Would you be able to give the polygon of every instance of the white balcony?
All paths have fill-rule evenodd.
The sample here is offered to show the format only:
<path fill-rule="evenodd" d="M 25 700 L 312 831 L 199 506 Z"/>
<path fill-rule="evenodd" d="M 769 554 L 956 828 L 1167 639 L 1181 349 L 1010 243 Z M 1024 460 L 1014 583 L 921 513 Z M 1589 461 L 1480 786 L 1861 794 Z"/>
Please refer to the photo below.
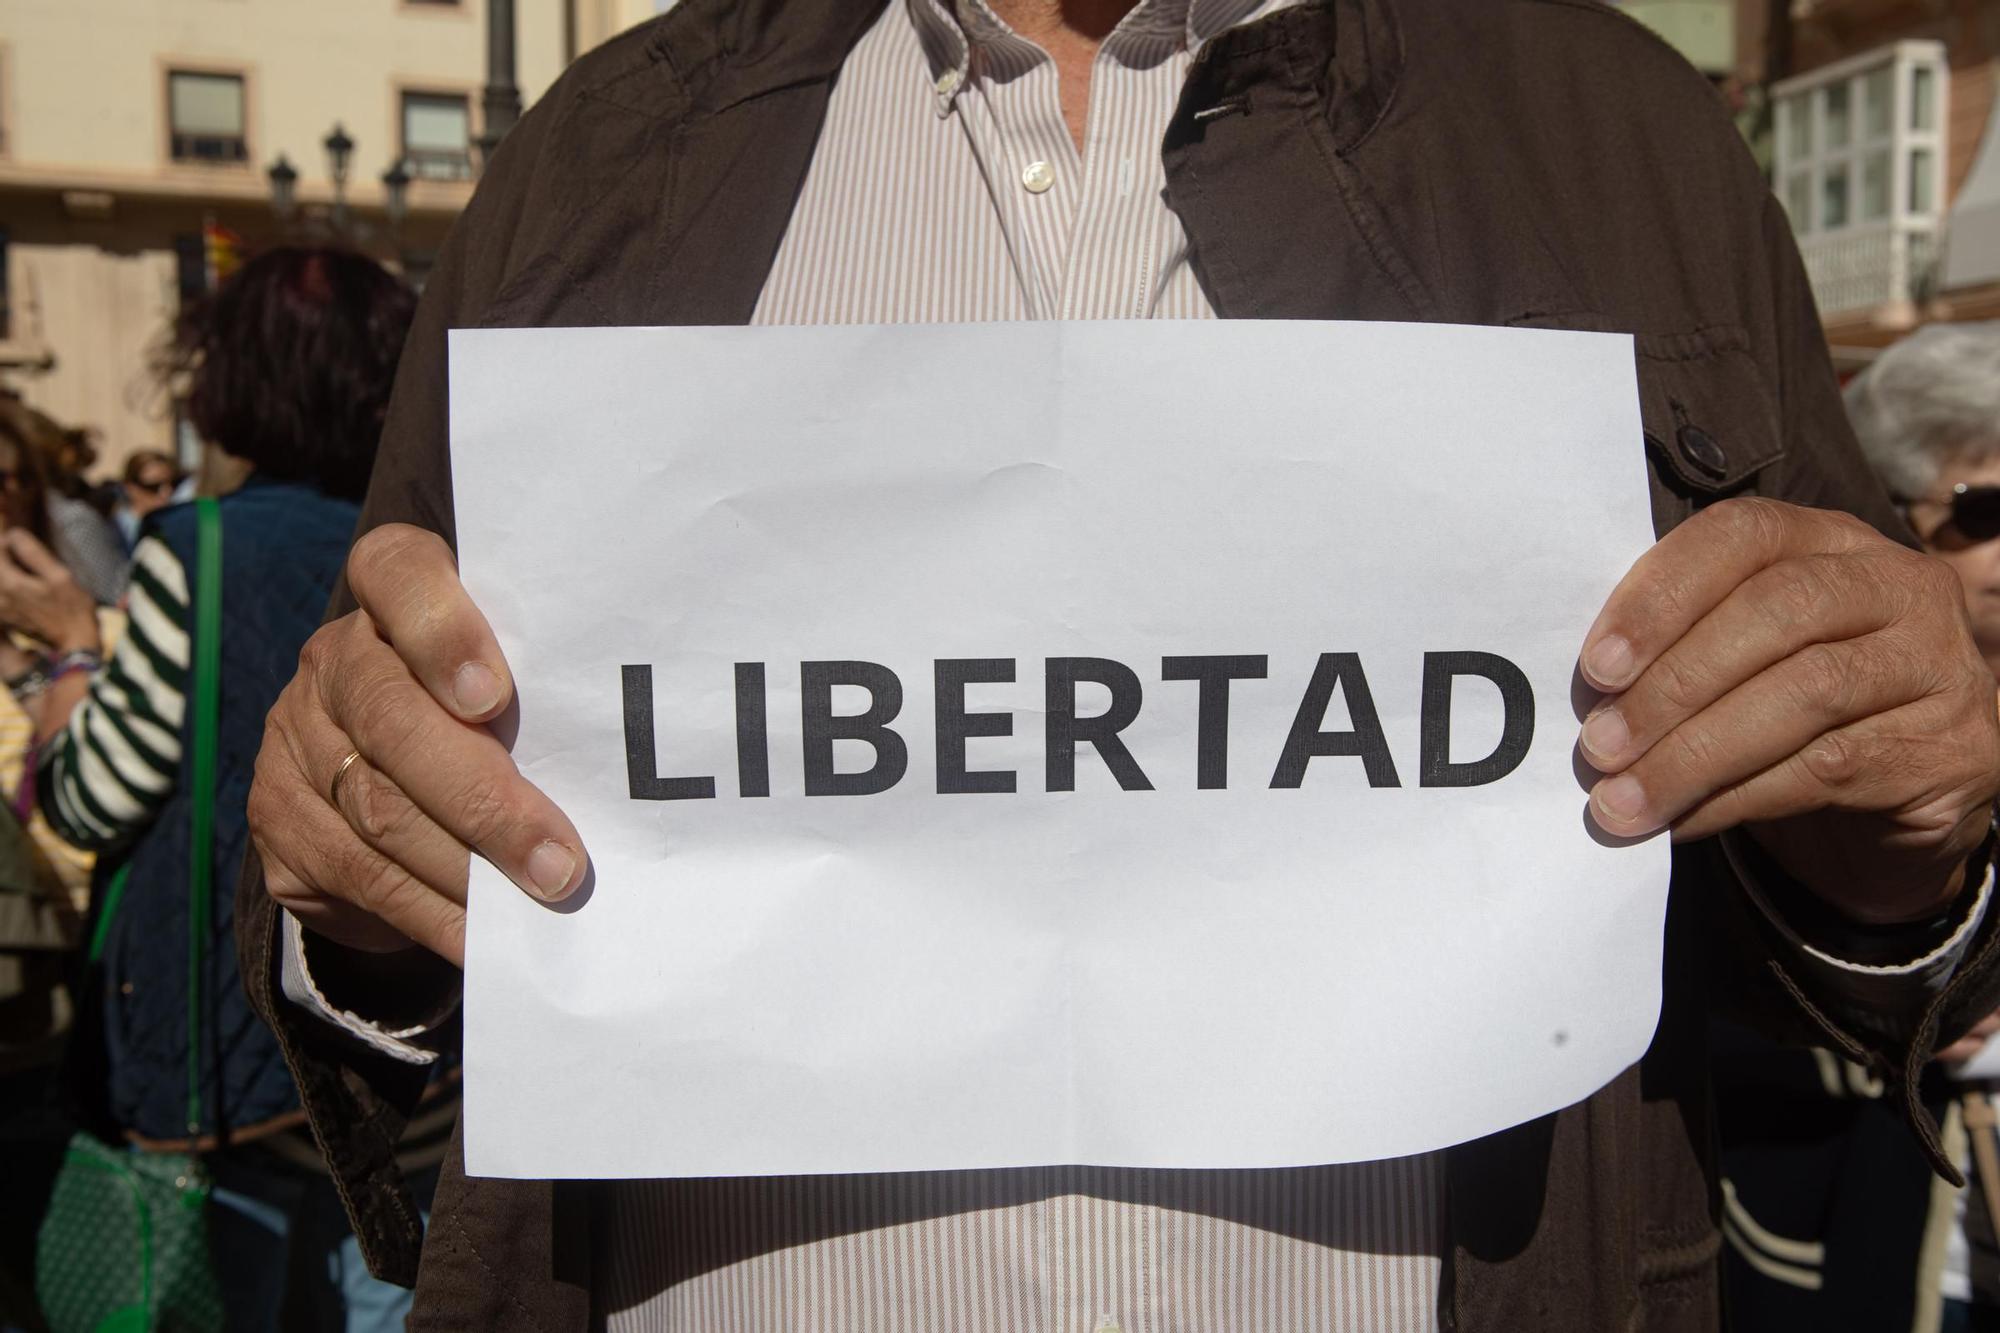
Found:
<path fill-rule="evenodd" d="M 1888 305 L 1923 302 L 1935 289 L 1937 262 L 1940 251 L 1938 231 L 1934 226 L 1882 224 L 1849 227 L 1799 238 L 1800 248 L 1822 316 Z"/>
<path fill-rule="evenodd" d="M 1774 188 L 1788 213 L 1822 314 L 1875 311 L 1898 322 L 1935 292 L 1945 205 L 1942 177 L 1947 157 L 1946 126 L 1950 75 L 1943 44 L 1933 40 L 1904 40 L 1871 50 L 1777 84 L 1773 89 L 1776 113 Z"/>

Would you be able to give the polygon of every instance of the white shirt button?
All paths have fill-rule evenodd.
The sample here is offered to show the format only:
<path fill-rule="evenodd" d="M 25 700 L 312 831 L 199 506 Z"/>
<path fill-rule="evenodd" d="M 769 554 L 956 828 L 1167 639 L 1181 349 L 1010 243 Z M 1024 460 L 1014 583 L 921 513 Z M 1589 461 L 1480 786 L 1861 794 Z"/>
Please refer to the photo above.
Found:
<path fill-rule="evenodd" d="M 937 77 L 934 84 L 936 91 L 939 95 L 948 97 L 956 91 L 959 86 L 961 77 L 957 69 L 948 69 Z"/>
<path fill-rule="evenodd" d="M 1054 182 L 1054 171 L 1047 162 L 1038 160 L 1029 164 L 1023 169 L 1021 177 L 1023 186 L 1031 193 L 1040 194 L 1050 189 Z"/>

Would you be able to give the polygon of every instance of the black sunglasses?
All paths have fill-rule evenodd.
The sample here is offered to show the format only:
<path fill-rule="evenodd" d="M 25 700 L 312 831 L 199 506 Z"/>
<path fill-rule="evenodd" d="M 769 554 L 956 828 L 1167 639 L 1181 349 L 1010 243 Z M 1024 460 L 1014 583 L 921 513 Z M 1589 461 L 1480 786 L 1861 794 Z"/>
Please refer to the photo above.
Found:
<path fill-rule="evenodd" d="M 1958 483 L 1953 486 L 1949 497 L 1938 502 L 1948 505 L 1949 525 L 1970 542 L 1984 542 L 2000 536 L 2000 485 L 1973 485 Z M 1904 500 L 1905 507 L 1915 501 Z"/>

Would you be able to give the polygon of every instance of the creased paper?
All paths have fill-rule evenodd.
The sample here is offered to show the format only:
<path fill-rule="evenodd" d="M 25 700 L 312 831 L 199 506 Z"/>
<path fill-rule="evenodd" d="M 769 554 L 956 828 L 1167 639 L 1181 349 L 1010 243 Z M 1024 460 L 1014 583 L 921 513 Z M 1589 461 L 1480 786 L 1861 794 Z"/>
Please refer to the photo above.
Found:
<path fill-rule="evenodd" d="M 1574 658 L 1596 609 L 1651 536 L 1631 346 L 1624 336 L 1372 323 L 1220 322 L 455 332 L 451 338 L 452 442 L 461 569 L 519 679 L 517 763 L 575 819 L 594 864 L 582 901 L 553 911 L 474 861 L 466 994 L 466 1157 L 475 1175 L 601 1177 L 865 1172 L 1079 1163 L 1149 1167 L 1289 1166 L 1405 1155 L 1480 1136 L 1582 1099 L 1642 1054 L 1656 1023 L 1668 858 L 1664 840 L 1613 847 L 1591 837 L 1575 759 Z M 886 717 L 889 676 L 901 701 L 872 740 L 826 737 Z M 1106 747 L 1093 717 L 1131 711 Z M 1493 660 L 1519 671 L 1512 704 Z"/>

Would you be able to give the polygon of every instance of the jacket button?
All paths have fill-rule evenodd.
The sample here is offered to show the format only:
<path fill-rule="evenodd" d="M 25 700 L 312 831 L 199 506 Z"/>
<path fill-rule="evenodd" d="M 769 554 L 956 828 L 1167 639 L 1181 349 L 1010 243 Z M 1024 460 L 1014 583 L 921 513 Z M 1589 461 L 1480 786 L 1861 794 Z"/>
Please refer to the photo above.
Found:
<path fill-rule="evenodd" d="M 1699 471 L 1713 478 L 1720 478 L 1727 473 L 1727 458 L 1718 442 L 1707 432 L 1692 424 L 1682 424 L 1676 436 L 1682 455 Z"/>

